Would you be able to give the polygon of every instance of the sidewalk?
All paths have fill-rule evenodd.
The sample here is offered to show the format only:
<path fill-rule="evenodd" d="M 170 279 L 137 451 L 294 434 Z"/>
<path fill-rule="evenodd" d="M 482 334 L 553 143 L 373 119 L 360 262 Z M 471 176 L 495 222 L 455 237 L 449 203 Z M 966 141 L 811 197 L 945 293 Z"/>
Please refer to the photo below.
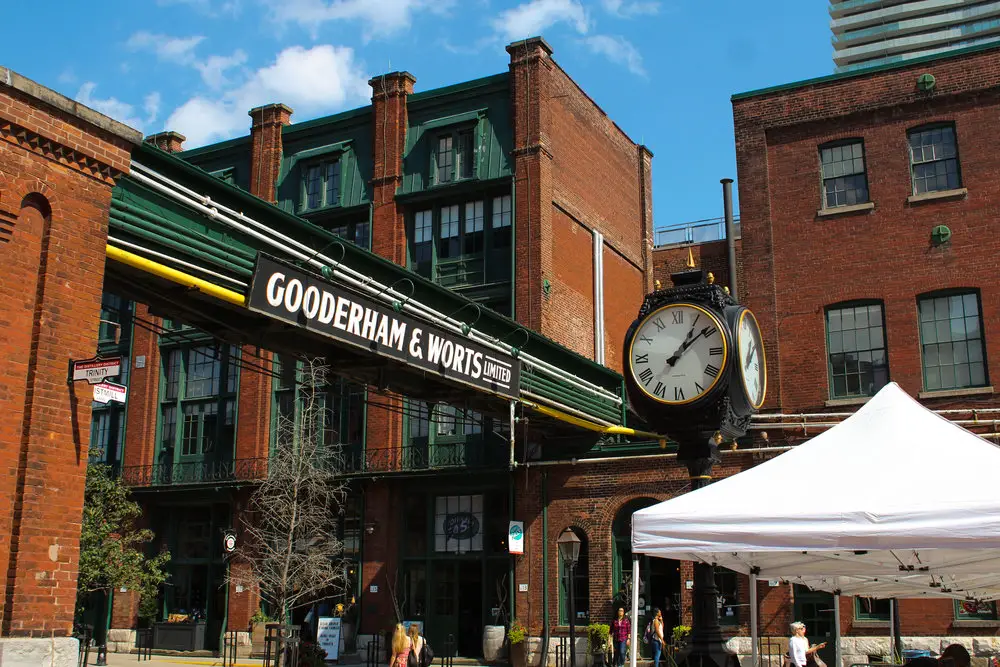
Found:
<path fill-rule="evenodd" d="M 136 654 L 122 654 L 110 653 L 107 657 L 107 666 L 112 667 L 152 667 L 185 666 L 195 665 L 205 667 L 225 667 L 222 658 L 173 656 L 160 656 L 154 655 L 148 660 L 139 661 Z M 239 659 L 236 664 L 240 667 L 260 667 L 264 662 L 259 659 Z M 96 652 L 92 652 L 87 663 L 88 667 L 91 667 L 96 664 Z"/>

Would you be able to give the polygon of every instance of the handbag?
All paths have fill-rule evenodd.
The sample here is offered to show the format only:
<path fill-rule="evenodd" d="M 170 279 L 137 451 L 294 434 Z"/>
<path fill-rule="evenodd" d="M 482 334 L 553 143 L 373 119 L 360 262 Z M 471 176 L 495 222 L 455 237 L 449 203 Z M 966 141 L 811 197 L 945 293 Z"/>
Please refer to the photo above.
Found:
<path fill-rule="evenodd" d="M 817 653 L 812 653 L 807 656 L 807 667 L 827 667 L 826 663 L 819 657 Z"/>
<path fill-rule="evenodd" d="M 407 667 L 420 667 L 418 658 L 415 651 L 411 649 L 408 655 L 407 660 Z"/>

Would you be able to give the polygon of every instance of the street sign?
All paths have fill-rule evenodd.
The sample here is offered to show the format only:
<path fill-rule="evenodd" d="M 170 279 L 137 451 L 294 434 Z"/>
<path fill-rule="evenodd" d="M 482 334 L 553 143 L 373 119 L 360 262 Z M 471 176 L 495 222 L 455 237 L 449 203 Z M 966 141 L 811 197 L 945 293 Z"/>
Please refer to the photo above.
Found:
<path fill-rule="evenodd" d="M 514 554 L 524 554 L 524 527 L 522 521 L 510 521 L 509 526 L 508 539 L 509 553 Z"/>
<path fill-rule="evenodd" d="M 125 403 L 127 394 L 127 387 L 114 383 L 105 381 L 93 385 L 94 389 L 93 400 L 100 403 L 106 403 L 113 401 Z"/>
<path fill-rule="evenodd" d="M 223 543 L 225 553 L 230 553 L 234 552 L 236 547 L 237 542 L 236 533 L 228 531 L 224 534 Z"/>
<path fill-rule="evenodd" d="M 84 380 L 93 385 L 100 383 L 106 378 L 120 375 L 122 361 L 121 357 L 107 358 L 95 357 L 90 359 L 70 361 L 70 380 L 74 382 Z"/>

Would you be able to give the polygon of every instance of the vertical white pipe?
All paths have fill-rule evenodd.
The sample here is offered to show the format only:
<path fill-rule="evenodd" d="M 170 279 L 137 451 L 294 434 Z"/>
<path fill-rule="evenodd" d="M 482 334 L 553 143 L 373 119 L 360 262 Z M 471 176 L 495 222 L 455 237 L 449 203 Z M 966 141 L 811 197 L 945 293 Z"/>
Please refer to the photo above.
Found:
<path fill-rule="evenodd" d="M 604 321 L 603 266 L 603 235 L 595 229 L 591 231 L 593 236 L 593 277 L 594 283 L 593 287 L 594 319 L 594 361 L 603 365 L 605 360 Z"/>
<path fill-rule="evenodd" d="M 639 556 L 633 553 L 632 572 L 632 593 L 630 659 L 630 667 L 636 667 L 639 647 L 638 641 L 639 605 Z"/>
<path fill-rule="evenodd" d="M 834 628 L 835 654 L 834 667 L 841 667 L 841 644 L 840 640 L 841 632 L 840 611 L 841 603 L 839 591 L 834 593 Z"/>
<path fill-rule="evenodd" d="M 759 667 L 758 645 L 759 641 L 757 588 L 757 577 L 756 573 L 750 573 L 750 626 L 752 646 L 752 661 L 753 667 Z"/>

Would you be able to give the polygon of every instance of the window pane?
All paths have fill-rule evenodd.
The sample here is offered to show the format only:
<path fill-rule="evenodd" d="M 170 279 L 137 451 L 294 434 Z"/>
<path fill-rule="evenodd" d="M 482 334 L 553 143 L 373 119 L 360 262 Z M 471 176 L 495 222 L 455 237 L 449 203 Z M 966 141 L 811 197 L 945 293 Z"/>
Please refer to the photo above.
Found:
<path fill-rule="evenodd" d="M 888 380 L 887 361 L 882 324 L 882 308 L 880 304 L 829 309 L 826 315 L 832 398 L 874 395 Z"/>
<path fill-rule="evenodd" d="M 510 247 L 511 241 L 511 226 L 512 222 L 511 207 L 511 198 L 508 194 L 500 197 L 493 197 L 492 204 L 491 224 L 493 231 L 493 247 L 497 249 Z"/>
<path fill-rule="evenodd" d="M 821 171 L 823 180 L 824 206 L 830 208 L 867 202 L 868 196 L 863 155 L 863 146 L 860 141 L 851 144 L 821 149 Z"/>
<path fill-rule="evenodd" d="M 473 135 L 473 131 L 461 132 L 458 137 L 459 143 L 457 154 L 459 178 L 465 179 L 474 177 L 474 156 Z"/>
<path fill-rule="evenodd" d="M 442 183 L 451 182 L 454 176 L 453 171 L 453 139 L 449 134 L 448 136 L 439 137 L 436 158 L 437 174 L 436 183 Z"/>
<path fill-rule="evenodd" d="M 216 395 L 219 391 L 219 385 L 221 365 L 217 356 L 221 356 L 221 352 L 206 345 L 188 349 L 186 372 L 185 398 L 195 398 Z"/>
<path fill-rule="evenodd" d="M 318 208 L 321 204 L 322 191 L 321 188 L 321 167 L 317 165 L 308 168 L 306 174 L 306 208 L 311 209 Z"/>
<path fill-rule="evenodd" d="M 368 249 L 370 245 L 370 224 L 367 222 L 364 222 L 355 224 L 355 231 L 354 244 L 359 247 Z"/>
<path fill-rule="evenodd" d="M 940 127 L 910 133 L 911 160 L 913 180 L 913 190 L 915 194 L 951 189 L 960 188 L 960 180 L 958 172 L 957 151 L 953 127 Z"/>
<path fill-rule="evenodd" d="M 331 206 L 339 204 L 340 166 L 340 160 L 326 164 L 325 206 Z"/>
<path fill-rule="evenodd" d="M 443 206 L 440 211 L 439 240 L 439 248 L 438 257 L 445 258 L 457 257 L 459 253 L 459 205 Z"/>
<path fill-rule="evenodd" d="M 978 298 L 975 293 L 968 293 L 923 299 L 920 303 L 921 320 L 934 318 L 922 324 L 923 365 L 927 389 L 950 389 L 985 385 L 985 377 Z"/>
<path fill-rule="evenodd" d="M 181 371 L 182 352 L 179 350 L 171 350 L 168 354 L 164 364 L 165 380 L 166 384 L 165 389 L 165 399 L 176 399 L 178 395 L 179 386 Z"/>
<path fill-rule="evenodd" d="M 465 208 L 464 241 L 464 250 L 465 254 L 471 254 L 483 251 L 483 228 L 484 224 L 483 201 L 467 202 Z"/>
<path fill-rule="evenodd" d="M 417 211 L 414 220 L 413 253 L 414 270 L 423 275 L 429 275 L 433 251 L 432 247 L 433 235 L 432 222 L 433 218 L 432 211 Z"/>

